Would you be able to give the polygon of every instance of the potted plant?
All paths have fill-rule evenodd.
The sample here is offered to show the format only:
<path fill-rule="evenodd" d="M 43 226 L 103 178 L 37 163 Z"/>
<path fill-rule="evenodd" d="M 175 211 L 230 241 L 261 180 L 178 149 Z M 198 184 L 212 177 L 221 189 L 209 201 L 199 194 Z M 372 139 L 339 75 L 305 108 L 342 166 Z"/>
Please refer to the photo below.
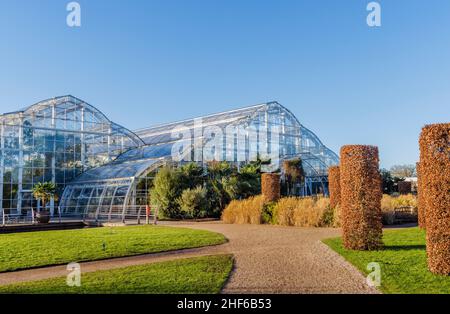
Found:
<path fill-rule="evenodd" d="M 43 210 L 40 210 L 36 215 L 36 219 L 38 223 L 49 223 L 50 219 L 50 211 L 46 210 L 46 206 L 47 202 L 51 199 L 57 199 L 56 193 L 56 189 L 57 189 L 55 184 L 51 182 L 45 182 L 43 183 L 39 183 L 34 186 L 32 191 L 35 198 L 40 200 L 42 205 Z"/>

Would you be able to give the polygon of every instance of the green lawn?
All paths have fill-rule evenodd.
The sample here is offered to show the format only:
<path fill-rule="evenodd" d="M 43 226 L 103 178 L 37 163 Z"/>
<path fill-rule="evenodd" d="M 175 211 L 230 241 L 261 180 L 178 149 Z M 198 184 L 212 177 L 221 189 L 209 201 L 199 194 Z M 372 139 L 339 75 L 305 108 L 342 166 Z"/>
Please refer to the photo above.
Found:
<path fill-rule="evenodd" d="M 200 257 L 150 264 L 82 274 L 80 287 L 69 287 L 66 283 L 66 277 L 43 280 L 6 286 L 0 286 L 0 294 L 120 294 L 202 294 L 219 293 L 227 279 L 233 265 L 232 257 L 228 255 L 217 255 L 213 256 Z"/>
<path fill-rule="evenodd" d="M 147 253 L 152 253 L 187 248 L 192 248 L 224 243 L 226 239 L 223 235 L 207 231 L 182 228 L 155 226 L 131 226 L 129 227 L 99 228 L 93 228 L 73 230 L 21 233 L 0 235 L 0 272 L 11 271 L 28 268 L 77 262 L 135 255 Z"/>
<path fill-rule="evenodd" d="M 351 251 L 343 249 L 341 239 L 337 238 L 324 240 L 324 242 L 354 265 L 361 271 L 366 274 L 370 272 L 366 268 L 369 262 L 378 262 L 381 267 L 381 285 L 380 290 L 385 293 L 404 294 L 421 294 L 425 293 L 436 294 L 450 294 L 450 276 L 445 276 L 435 275 L 428 271 L 426 259 L 425 242 L 425 232 L 417 228 L 407 228 L 409 229 L 389 230 L 384 232 L 383 240 L 385 244 L 385 248 L 378 251 Z"/>

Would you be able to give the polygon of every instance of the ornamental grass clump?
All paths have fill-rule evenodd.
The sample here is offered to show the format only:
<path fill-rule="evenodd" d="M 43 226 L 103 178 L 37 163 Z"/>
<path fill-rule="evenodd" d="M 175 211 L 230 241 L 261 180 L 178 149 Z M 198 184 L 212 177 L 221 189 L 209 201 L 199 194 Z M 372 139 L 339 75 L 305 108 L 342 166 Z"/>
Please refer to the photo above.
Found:
<path fill-rule="evenodd" d="M 418 192 L 421 194 L 421 206 L 424 206 L 425 214 L 428 267 L 434 274 L 450 275 L 450 170 L 450 123 L 428 125 L 423 128 L 420 137 L 420 169 L 421 185 L 422 189 Z M 425 190 L 422 188 L 426 186 Z"/>
<path fill-rule="evenodd" d="M 386 211 L 391 211 L 405 207 L 417 208 L 418 204 L 417 197 L 411 194 L 395 196 L 392 196 L 387 194 L 383 194 L 381 202 L 381 208 L 383 212 Z"/>
<path fill-rule="evenodd" d="M 420 162 L 416 162 L 417 182 L 417 196 L 418 218 L 418 223 L 420 228 L 422 229 L 426 229 L 426 216 L 425 212 L 424 195 L 426 195 L 426 187 L 423 183 L 420 167 Z"/>
<path fill-rule="evenodd" d="M 418 207 L 417 197 L 411 194 L 395 196 L 392 196 L 387 194 L 383 194 L 381 202 L 381 209 L 382 213 L 383 223 L 387 225 L 391 225 L 395 223 L 396 215 L 396 211 L 405 208 L 410 208 L 410 213 L 416 217 L 417 215 L 417 205 Z"/>
<path fill-rule="evenodd" d="M 255 224 L 268 223 L 286 226 L 309 227 L 326 227 L 333 226 L 334 222 L 334 211 L 330 208 L 329 198 L 317 197 L 308 197 L 304 198 L 290 197 L 280 199 L 278 202 L 268 202 L 264 196 L 258 196 L 247 199 L 232 201 L 223 212 L 222 219 L 225 223 L 236 224 Z"/>
<path fill-rule="evenodd" d="M 346 249 L 357 250 L 374 250 L 379 249 L 382 245 L 382 226 L 381 203 L 382 194 L 381 185 L 381 177 L 379 171 L 379 165 L 378 148 L 373 146 L 357 145 L 349 145 L 341 148 L 340 180 L 341 194 L 341 221 L 343 233 L 343 244 Z"/>
<path fill-rule="evenodd" d="M 264 196 L 260 195 L 243 200 L 233 200 L 225 209 L 222 214 L 222 218 L 223 222 L 231 224 L 262 224 L 262 216 L 265 206 L 268 202 Z"/>
<path fill-rule="evenodd" d="M 279 225 L 303 227 L 320 227 L 331 226 L 333 223 L 333 212 L 330 206 L 329 198 L 316 198 L 310 197 L 302 198 L 290 197 L 281 199 L 275 206 L 274 211 L 276 216 L 276 220 Z"/>
<path fill-rule="evenodd" d="M 294 197 L 287 197 L 279 200 L 276 204 L 274 210 L 274 215 L 276 216 L 276 220 L 279 225 L 289 226 L 293 226 L 294 224 L 294 219 L 293 217 L 295 209 L 298 205 L 298 198 Z"/>

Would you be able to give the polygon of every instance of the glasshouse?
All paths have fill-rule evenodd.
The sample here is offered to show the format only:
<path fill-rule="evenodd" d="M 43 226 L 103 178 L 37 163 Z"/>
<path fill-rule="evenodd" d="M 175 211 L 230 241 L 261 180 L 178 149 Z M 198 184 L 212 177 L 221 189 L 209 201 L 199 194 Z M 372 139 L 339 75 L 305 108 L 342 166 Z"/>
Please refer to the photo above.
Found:
<path fill-rule="evenodd" d="M 164 164 L 180 164 L 186 162 L 195 162 L 202 165 L 214 160 L 230 162 L 239 167 L 257 158 L 268 158 L 272 160 L 266 171 L 280 171 L 280 162 L 300 157 L 305 174 L 305 180 L 298 193 L 304 195 L 327 193 L 327 170 L 329 166 L 339 164 L 338 156 L 324 145 L 315 134 L 303 126 L 291 112 L 277 102 L 272 102 L 188 120 L 131 131 L 111 121 L 99 110 L 83 101 L 72 96 L 64 96 L 43 101 L 19 111 L 0 115 L 1 158 L 0 171 L 0 210 L 9 215 L 28 215 L 32 209 L 40 206 L 39 201 L 33 200 L 32 187 L 38 182 L 52 182 L 57 185 L 59 198 L 50 202 L 51 215 L 58 213 L 63 216 L 97 220 L 123 220 L 127 217 L 136 216 L 148 202 L 148 187 L 154 173 Z"/>

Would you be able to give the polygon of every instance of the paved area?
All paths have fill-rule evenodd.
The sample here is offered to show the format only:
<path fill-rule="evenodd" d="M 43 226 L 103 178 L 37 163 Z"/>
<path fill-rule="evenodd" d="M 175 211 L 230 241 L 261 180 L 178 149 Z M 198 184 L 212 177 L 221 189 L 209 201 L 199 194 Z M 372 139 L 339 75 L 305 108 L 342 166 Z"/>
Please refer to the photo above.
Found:
<path fill-rule="evenodd" d="M 91 262 L 81 263 L 82 272 L 89 272 L 164 261 L 182 258 L 227 253 L 233 254 L 235 259 L 235 267 L 228 282 L 224 288 L 223 293 L 379 293 L 375 289 L 368 287 L 362 274 L 340 256 L 332 251 L 321 242 L 322 239 L 337 236 L 341 233 L 335 229 L 286 227 L 261 225 L 227 225 L 216 221 L 206 223 L 164 223 L 164 225 L 202 229 L 223 233 L 230 241 L 223 245 L 194 249 L 182 250 L 165 253 L 151 254 Z M 0 274 L 0 285 L 64 276 L 68 273 L 65 266 L 50 267 Z"/>

